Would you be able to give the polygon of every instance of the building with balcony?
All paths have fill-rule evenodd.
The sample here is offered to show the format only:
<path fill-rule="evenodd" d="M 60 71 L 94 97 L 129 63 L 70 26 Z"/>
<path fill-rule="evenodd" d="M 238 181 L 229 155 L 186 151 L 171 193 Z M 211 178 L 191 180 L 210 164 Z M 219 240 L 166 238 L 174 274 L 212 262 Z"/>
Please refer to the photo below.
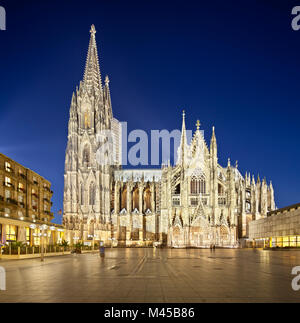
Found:
<path fill-rule="evenodd" d="M 51 183 L 33 171 L 23 166 L 6 156 L 0 153 L 0 243 L 5 244 L 12 242 L 23 242 L 31 246 L 38 246 L 41 242 L 41 235 L 43 231 L 45 244 L 55 244 L 63 239 L 64 230 L 62 226 L 50 223 L 54 216 L 51 210 L 52 203 L 51 200 L 53 193 L 51 190 Z"/>

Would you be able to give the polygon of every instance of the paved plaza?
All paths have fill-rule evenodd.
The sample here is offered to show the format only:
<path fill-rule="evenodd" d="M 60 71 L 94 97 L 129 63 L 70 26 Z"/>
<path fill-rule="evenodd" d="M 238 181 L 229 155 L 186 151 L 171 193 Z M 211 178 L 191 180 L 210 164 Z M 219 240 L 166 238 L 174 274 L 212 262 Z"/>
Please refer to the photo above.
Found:
<path fill-rule="evenodd" d="M 107 249 L 105 260 L 101 259 L 97 253 L 92 254 L 70 255 L 45 259 L 43 263 L 38 259 L 0 261 L 0 265 L 6 269 L 7 282 L 6 291 L 0 291 L 0 302 L 279 302 L 300 302 L 300 292 L 293 291 L 291 287 L 292 276 L 291 272 L 293 267 L 300 265 L 300 251 L 271 251 L 240 249 L 218 249 L 214 251 L 203 249 L 148 249 Z"/>

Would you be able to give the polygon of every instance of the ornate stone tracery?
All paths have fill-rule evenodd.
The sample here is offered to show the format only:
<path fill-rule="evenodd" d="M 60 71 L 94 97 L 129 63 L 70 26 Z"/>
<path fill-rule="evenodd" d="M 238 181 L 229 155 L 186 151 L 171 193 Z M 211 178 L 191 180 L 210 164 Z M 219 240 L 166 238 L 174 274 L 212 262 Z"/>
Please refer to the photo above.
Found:
<path fill-rule="evenodd" d="M 161 169 L 121 169 L 120 151 L 121 151 L 120 123 L 113 117 L 108 76 L 102 84 L 95 34 L 97 30 L 92 25 L 88 52 L 83 80 L 72 96 L 68 129 L 68 141 L 65 160 L 64 191 L 64 222 L 69 233 L 69 239 L 71 243 L 78 240 L 85 241 L 91 238 L 104 241 L 107 245 L 113 241 L 129 246 L 134 244 L 143 245 L 150 245 L 155 242 L 172 247 L 208 247 L 213 244 L 222 247 L 237 247 L 237 242 L 247 237 L 249 219 L 255 219 L 266 216 L 267 212 L 275 209 L 274 192 L 272 184 L 268 186 L 266 180 L 255 179 L 246 173 L 245 178 L 240 174 L 237 163 L 233 167 L 229 159 L 227 167 L 223 167 L 218 163 L 217 144 L 214 126 L 209 148 L 206 142 L 198 120 L 191 142 L 187 141 L 185 121 L 185 113 L 183 113 L 181 139 L 178 149 L 178 160 L 176 165 L 164 164 Z M 116 141 L 109 145 L 102 156 L 98 151 L 106 141 L 105 131 L 111 131 Z"/>

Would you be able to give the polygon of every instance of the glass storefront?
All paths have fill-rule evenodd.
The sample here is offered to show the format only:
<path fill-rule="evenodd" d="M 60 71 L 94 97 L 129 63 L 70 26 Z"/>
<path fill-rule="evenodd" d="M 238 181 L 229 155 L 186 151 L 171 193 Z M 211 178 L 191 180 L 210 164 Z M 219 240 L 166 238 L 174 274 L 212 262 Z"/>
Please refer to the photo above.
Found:
<path fill-rule="evenodd" d="M 277 247 L 300 247 L 300 236 L 286 236 L 282 237 L 272 237 L 270 240 L 270 247 L 274 248 Z"/>
<path fill-rule="evenodd" d="M 26 243 L 30 245 L 31 241 L 31 229 L 28 227 L 26 227 L 25 230 L 25 237 Z"/>
<path fill-rule="evenodd" d="M 11 225 L 6 225 L 6 241 L 10 242 L 14 242 L 17 241 L 17 234 L 18 230 L 17 226 Z"/>
<path fill-rule="evenodd" d="M 33 245 L 35 246 L 39 246 L 40 244 L 40 230 L 38 229 L 34 229 L 33 236 Z"/>

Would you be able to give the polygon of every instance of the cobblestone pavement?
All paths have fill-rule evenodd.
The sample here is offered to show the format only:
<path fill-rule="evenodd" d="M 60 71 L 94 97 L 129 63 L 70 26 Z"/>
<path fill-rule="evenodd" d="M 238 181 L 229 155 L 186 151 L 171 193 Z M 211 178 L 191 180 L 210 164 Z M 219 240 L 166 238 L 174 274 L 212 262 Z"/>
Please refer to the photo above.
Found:
<path fill-rule="evenodd" d="M 48 258 L 43 263 L 38 259 L 0 261 L 0 266 L 5 267 L 7 282 L 6 291 L 0 291 L 0 302 L 300 302 L 300 292 L 292 291 L 291 282 L 294 276 L 290 274 L 293 267 L 300 264 L 300 251 L 271 251 L 239 249 L 240 250 L 220 249 L 213 251 L 201 249 L 148 249 L 107 249 L 105 260 L 101 259 L 97 253 L 93 254 L 72 255 Z"/>

